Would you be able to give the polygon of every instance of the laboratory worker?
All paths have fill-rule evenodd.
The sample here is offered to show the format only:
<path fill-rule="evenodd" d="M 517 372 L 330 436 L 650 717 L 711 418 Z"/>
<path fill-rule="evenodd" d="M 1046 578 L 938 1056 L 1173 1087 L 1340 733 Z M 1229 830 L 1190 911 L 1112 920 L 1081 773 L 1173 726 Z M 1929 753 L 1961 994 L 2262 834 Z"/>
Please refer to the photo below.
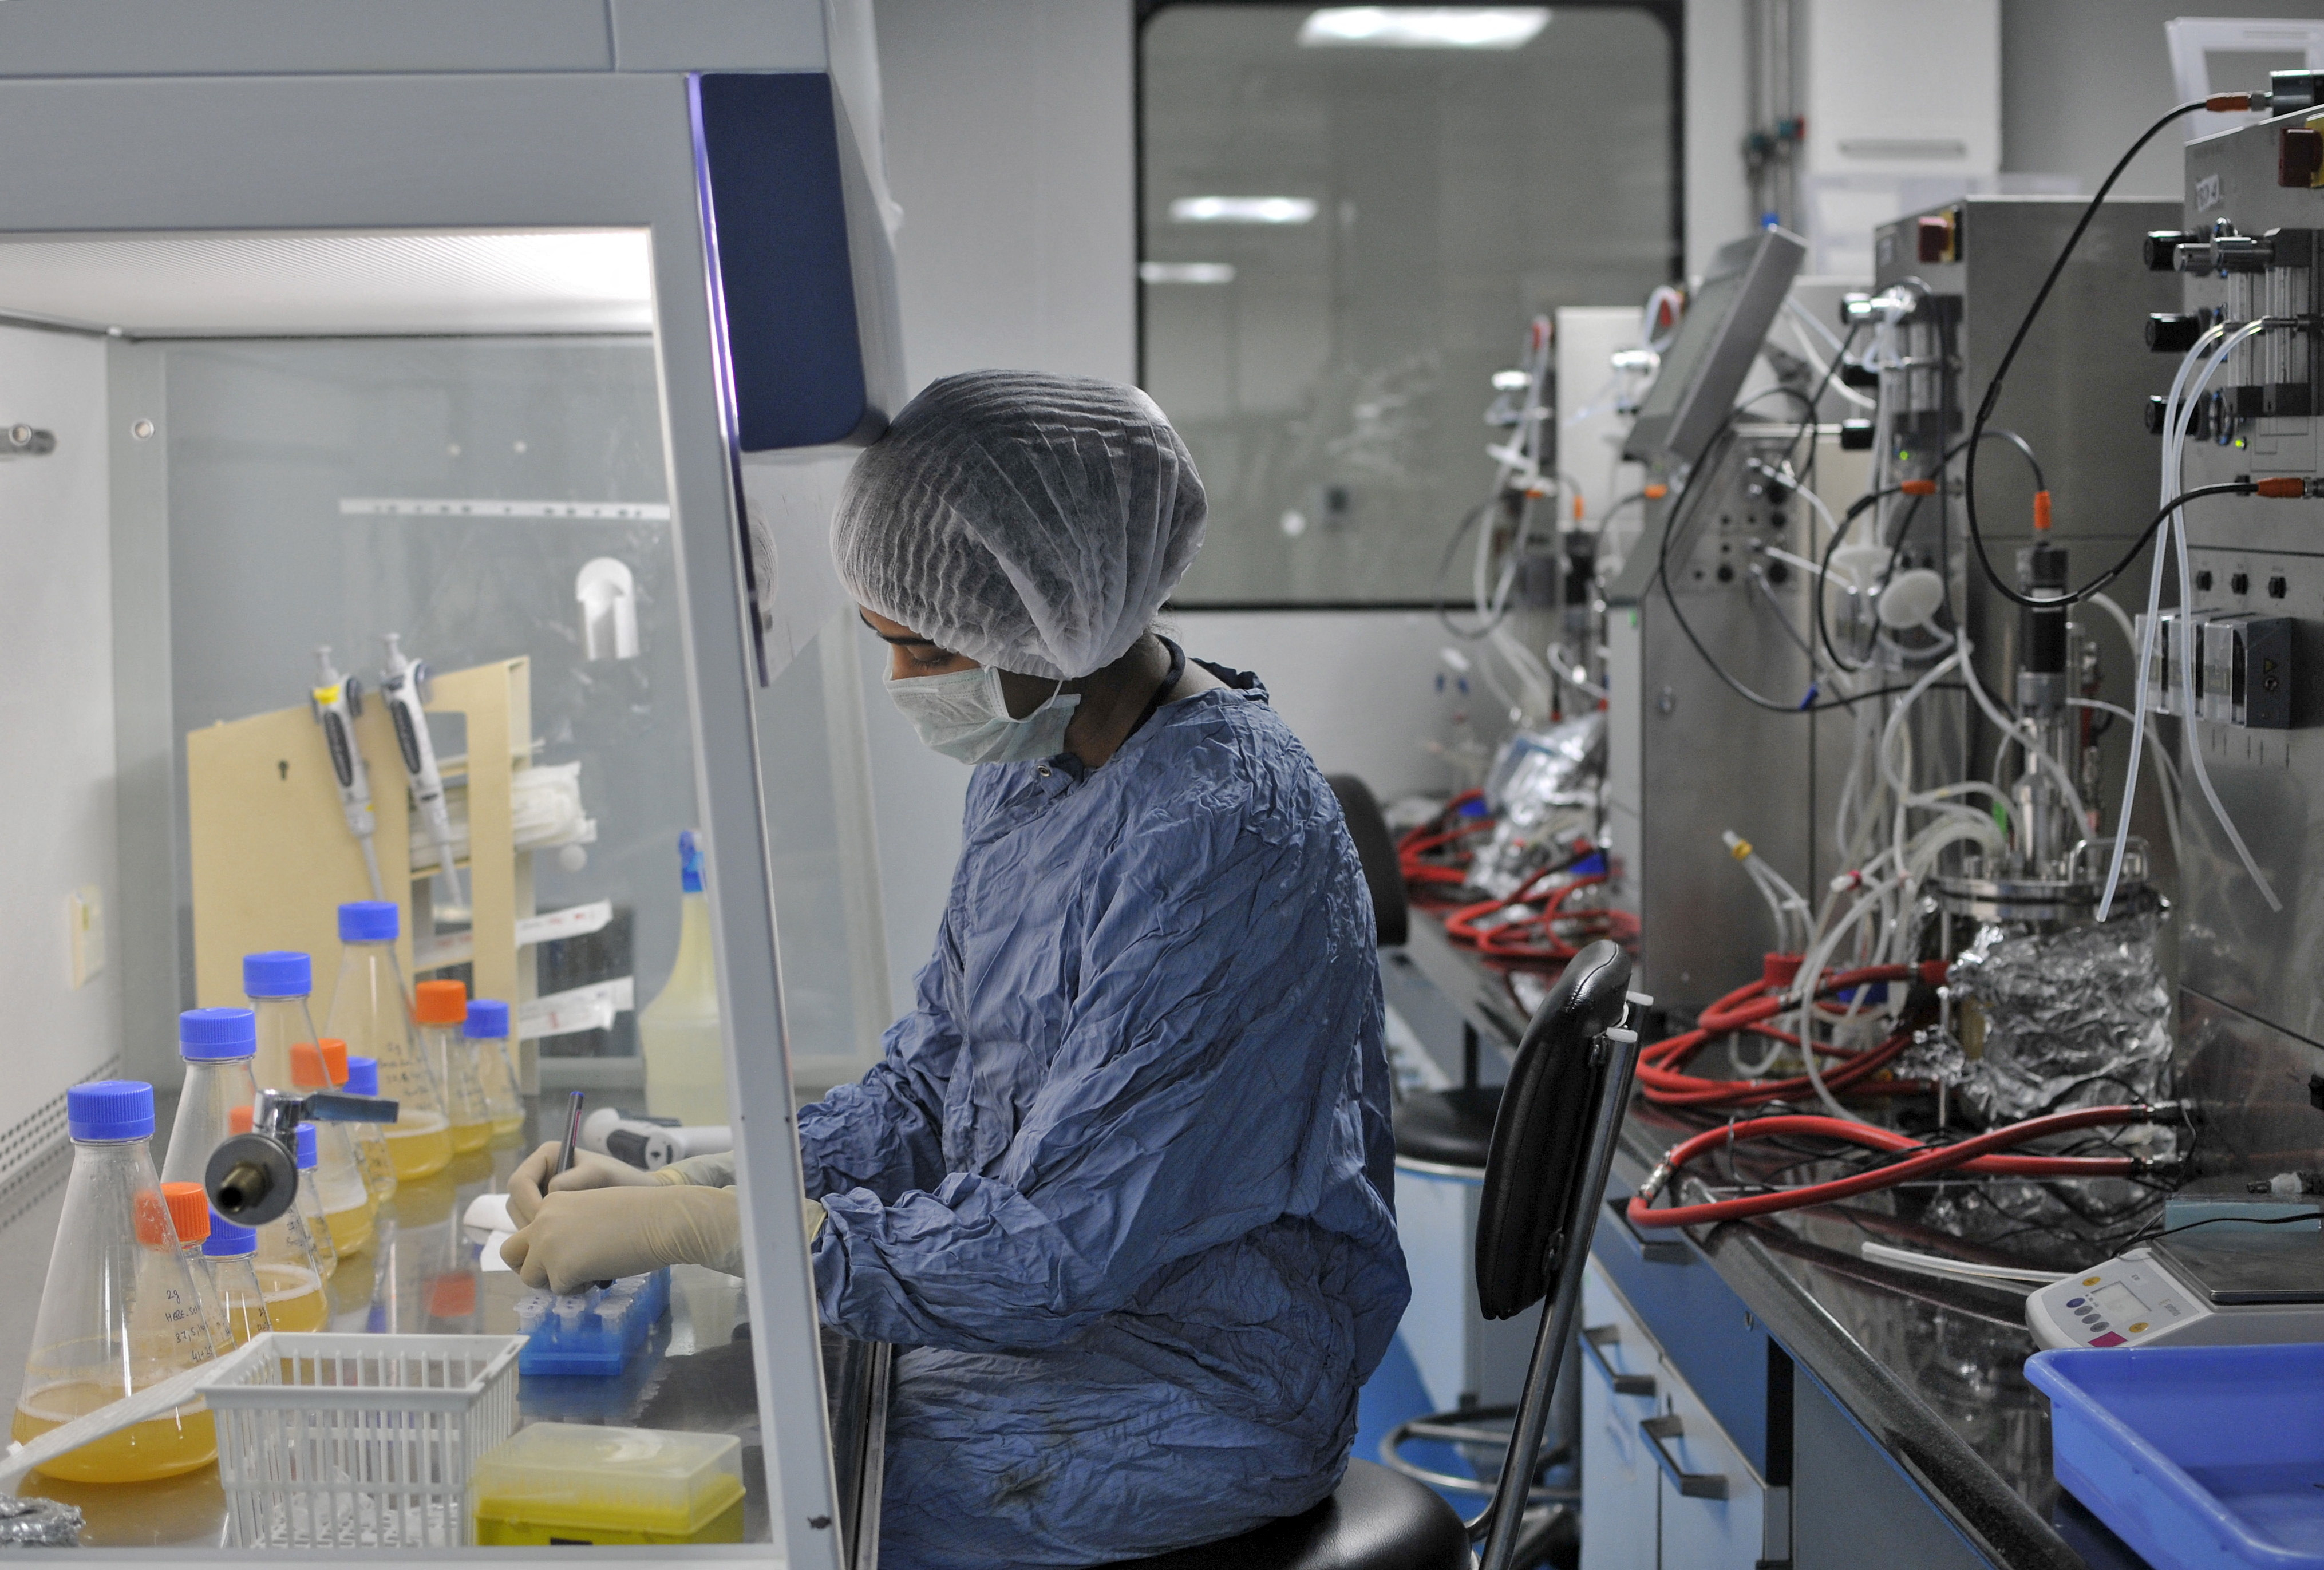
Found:
<path fill-rule="evenodd" d="M 887 1032 L 882 1063 L 798 1114 L 821 1316 L 846 1334 L 898 1344 L 880 1547 L 887 1566 L 1086 1566 L 1214 1541 L 1314 1505 L 1340 1481 L 1356 1426 L 1358 1389 L 1383 1355 L 1409 1293 L 1392 1216 L 1392 1142 L 1372 910 L 1352 844 L 1328 784 L 1253 676 L 1191 660 L 1154 623 L 1201 542 L 1206 503 L 1188 453 L 1157 407 L 1136 389 L 1090 380 L 996 370 L 944 378 L 917 396 L 853 466 L 834 526 L 836 567 L 889 655 L 888 693 L 929 747 L 973 767 L 950 899 L 911 1011 Z M 556 1149 L 544 1146 L 510 1185 L 521 1230 L 504 1251 L 528 1281 L 558 1288 L 684 1259 L 739 1270 L 731 1160 L 711 1157 L 646 1175 L 596 1159 L 546 1183 Z"/>

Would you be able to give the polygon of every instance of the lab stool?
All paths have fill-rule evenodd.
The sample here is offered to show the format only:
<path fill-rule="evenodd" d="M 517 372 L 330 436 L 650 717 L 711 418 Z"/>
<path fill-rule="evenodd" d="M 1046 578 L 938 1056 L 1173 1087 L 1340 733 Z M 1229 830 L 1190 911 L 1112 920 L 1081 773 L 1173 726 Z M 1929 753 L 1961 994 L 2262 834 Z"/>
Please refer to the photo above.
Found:
<path fill-rule="evenodd" d="M 1112 1565 L 1107 1570 L 1466 1570 L 1471 1564 L 1467 1536 L 1459 1516 L 1433 1491 L 1376 1464 L 1352 1459 L 1339 1487 L 1322 1502 L 1298 1516 L 1279 1519 L 1232 1539 Z"/>
<path fill-rule="evenodd" d="M 1572 1528 L 1562 1513 L 1527 1515 L 1529 1492 L 1564 1347 L 1572 1339 L 1589 1243 L 1632 1085 L 1637 1038 L 1626 1027 L 1631 961 L 1615 944 L 1600 940 L 1578 954 L 1537 1011 L 1519 1047 L 1485 1166 L 1476 1273 L 1480 1300 L 1488 1316 L 1507 1319 L 1547 1298 L 1494 1500 L 1474 1520 L 1463 1524 L 1436 1493 L 1409 1477 L 1354 1459 L 1335 1493 L 1314 1510 L 1222 1542 L 1117 1565 L 1109 1570 L 1467 1570 L 1470 1542 L 1481 1542 L 1480 1570 L 1519 1570 L 1544 1562 Z"/>

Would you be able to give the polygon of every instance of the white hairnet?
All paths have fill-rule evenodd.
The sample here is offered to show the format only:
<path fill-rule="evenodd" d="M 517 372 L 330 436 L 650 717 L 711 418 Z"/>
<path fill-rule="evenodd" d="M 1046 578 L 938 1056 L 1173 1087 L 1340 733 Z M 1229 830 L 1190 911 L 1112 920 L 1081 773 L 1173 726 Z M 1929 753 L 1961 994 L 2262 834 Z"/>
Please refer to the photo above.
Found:
<path fill-rule="evenodd" d="M 1157 407 L 1139 389 L 1102 381 L 1014 371 L 978 371 L 936 381 L 912 400 L 851 470 L 834 522 L 833 552 L 842 581 L 861 604 L 949 650 L 1005 670 L 1059 679 L 1086 676 L 1123 655 L 1145 631 L 1197 552 L 1207 510 L 1189 453 Z"/>

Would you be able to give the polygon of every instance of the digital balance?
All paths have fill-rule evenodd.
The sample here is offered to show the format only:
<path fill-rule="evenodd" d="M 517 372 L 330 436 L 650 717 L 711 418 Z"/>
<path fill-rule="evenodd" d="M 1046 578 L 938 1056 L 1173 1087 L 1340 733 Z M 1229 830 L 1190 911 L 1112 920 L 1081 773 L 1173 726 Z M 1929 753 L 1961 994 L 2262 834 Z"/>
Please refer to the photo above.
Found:
<path fill-rule="evenodd" d="M 2167 1235 L 2031 1293 L 2027 1300 L 2026 1323 L 2041 1348 L 2174 1345 L 2235 1345 L 2324 1341 L 2324 1240 L 2311 1225 L 2292 1232 L 2229 1225 L 2185 1234 Z"/>

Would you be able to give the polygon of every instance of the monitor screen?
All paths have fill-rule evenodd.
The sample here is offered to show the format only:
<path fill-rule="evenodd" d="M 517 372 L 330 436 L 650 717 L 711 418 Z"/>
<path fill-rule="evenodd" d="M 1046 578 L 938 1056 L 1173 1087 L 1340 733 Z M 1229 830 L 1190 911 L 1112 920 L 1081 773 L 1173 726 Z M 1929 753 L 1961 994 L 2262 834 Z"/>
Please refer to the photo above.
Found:
<path fill-rule="evenodd" d="M 1726 420 L 1804 255 L 1804 243 L 1779 228 L 1770 228 L 1722 248 L 1707 280 L 1695 291 L 1675 340 L 1666 352 L 1626 444 L 1625 456 L 1676 470 L 1699 462 Z"/>
<path fill-rule="evenodd" d="M 1640 408 L 1641 418 L 1669 417 L 1675 413 L 1684 392 L 1690 388 L 1711 346 L 1716 340 L 1736 295 L 1741 289 L 1744 274 L 1738 272 L 1705 281 L 1689 302 L 1676 338 L 1662 356 L 1656 377 Z"/>

